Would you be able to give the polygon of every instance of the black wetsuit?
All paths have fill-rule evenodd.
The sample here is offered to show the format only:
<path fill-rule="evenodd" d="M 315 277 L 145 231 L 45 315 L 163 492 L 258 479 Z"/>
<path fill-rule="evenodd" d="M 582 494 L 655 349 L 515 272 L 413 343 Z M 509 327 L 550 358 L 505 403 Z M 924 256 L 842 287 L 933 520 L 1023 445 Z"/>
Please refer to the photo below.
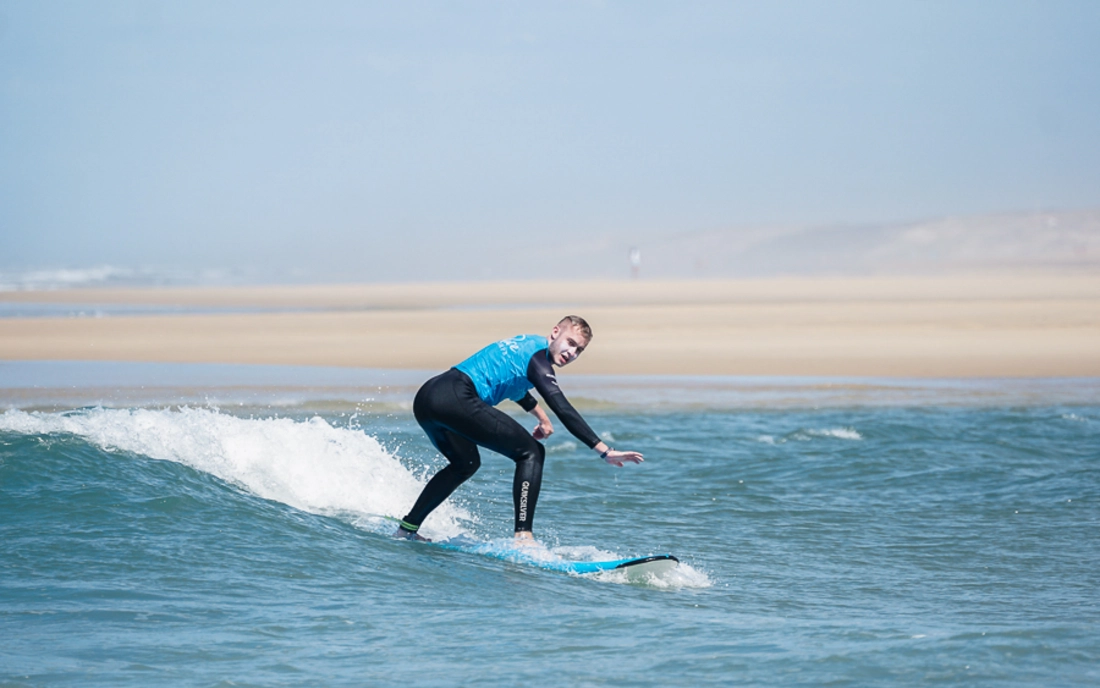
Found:
<path fill-rule="evenodd" d="M 591 449 L 601 441 L 559 390 L 545 343 L 531 354 L 524 372 L 516 364 L 516 356 L 524 357 L 534 345 L 527 336 L 493 344 L 459 365 L 471 369 L 470 375 L 456 367 L 429 380 L 418 390 L 413 407 L 415 417 L 434 445 L 450 463 L 431 479 L 401 524 L 408 530 L 413 530 L 460 485 L 480 468 L 478 445 L 504 455 L 516 462 L 513 492 L 516 532 L 530 531 L 541 484 L 545 450 L 519 423 L 489 403 L 502 394 L 523 396 L 514 400 L 526 411 L 532 411 L 538 403 L 527 389 L 533 386 L 569 431 Z M 483 389 L 490 390 L 489 383 L 498 383 L 498 393 L 480 392 L 471 375 L 477 376 Z M 490 362 L 489 371 L 468 365 L 471 361 Z M 525 345 L 508 349 L 508 345 L 518 341 Z M 501 357 L 512 357 L 512 361 L 502 361 Z"/>

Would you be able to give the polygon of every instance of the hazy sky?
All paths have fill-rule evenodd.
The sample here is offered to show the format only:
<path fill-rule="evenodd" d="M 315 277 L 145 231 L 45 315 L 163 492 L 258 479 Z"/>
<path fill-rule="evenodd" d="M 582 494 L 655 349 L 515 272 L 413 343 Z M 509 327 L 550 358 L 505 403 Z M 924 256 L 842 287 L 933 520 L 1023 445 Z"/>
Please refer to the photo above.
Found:
<path fill-rule="evenodd" d="M 247 269 L 322 281 L 552 275 L 570 255 L 662 235 L 737 227 L 895 222 L 955 214 L 1100 205 L 1100 2 L 985 0 L 827 2 L 276 2 L 265 0 L 194 2 L 0 0 L 0 269 L 94 266 Z"/>

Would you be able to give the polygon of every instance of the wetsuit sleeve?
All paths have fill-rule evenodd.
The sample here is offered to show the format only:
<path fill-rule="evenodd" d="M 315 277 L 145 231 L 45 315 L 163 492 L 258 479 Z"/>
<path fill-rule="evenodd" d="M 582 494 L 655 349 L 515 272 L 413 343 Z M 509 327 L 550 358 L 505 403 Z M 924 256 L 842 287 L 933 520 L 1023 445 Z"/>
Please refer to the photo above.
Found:
<path fill-rule="evenodd" d="M 530 412 L 538 405 L 536 400 L 528 391 L 524 396 L 516 402 L 522 407 L 525 412 Z"/>
<path fill-rule="evenodd" d="M 559 388 L 553 368 L 546 354 L 546 350 L 542 349 L 534 354 L 528 364 L 527 377 L 554 413 L 561 421 L 569 432 L 591 449 L 601 442 L 599 438 L 566 398 Z"/>

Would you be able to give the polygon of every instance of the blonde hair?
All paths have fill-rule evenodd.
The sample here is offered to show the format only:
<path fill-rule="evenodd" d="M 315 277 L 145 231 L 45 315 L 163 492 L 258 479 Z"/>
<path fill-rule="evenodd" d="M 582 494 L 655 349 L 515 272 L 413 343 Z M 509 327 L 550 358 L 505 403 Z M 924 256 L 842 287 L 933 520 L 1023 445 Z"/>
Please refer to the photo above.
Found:
<path fill-rule="evenodd" d="M 593 335 L 591 328 L 585 319 L 575 315 L 567 315 L 559 321 L 558 326 L 562 327 L 568 322 L 585 338 L 586 342 L 591 342 Z"/>

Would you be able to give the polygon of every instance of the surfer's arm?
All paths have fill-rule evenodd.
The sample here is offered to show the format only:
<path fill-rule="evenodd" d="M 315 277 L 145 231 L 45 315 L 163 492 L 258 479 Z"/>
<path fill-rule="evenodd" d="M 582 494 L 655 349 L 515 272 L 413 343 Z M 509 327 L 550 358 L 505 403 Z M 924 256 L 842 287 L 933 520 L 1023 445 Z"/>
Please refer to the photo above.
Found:
<path fill-rule="evenodd" d="M 641 453 L 633 451 L 617 451 L 598 438 L 581 416 L 572 406 L 561 391 L 546 393 L 540 391 L 546 402 L 571 433 L 599 454 L 601 458 L 611 465 L 621 467 L 626 463 L 641 463 L 644 459 Z"/>
<path fill-rule="evenodd" d="M 553 426 L 548 416 L 537 404 L 530 412 L 538 418 L 539 424 L 534 430 L 532 434 L 535 439 L 547 439 L 554 431 Z"/>
<path fill-rule="evenodd" d="M 539 422 L 531 435 L 536 439 L 547 439 L 554 431 L 551 421 L 547 415 L 538 404 L 536 399 L 528 392 L 516 402 L 526 411 L 535 416 Z"/>
<path fill-rule="evenodd" d="M 571 434 L 591 449 L 601 443 L 599 438 L 569 402 L 559 388 L 552 366 L 546 356 L 545 349 L 533 354 L 528 366 L 527 377 L 546 403 Z"/>
<path fill-rule="evenodd" d="M 532 356 L 528 366 L 528 379 L 543 398 L 546 403 L 567 428 L 571 434 L 590 448 L 595 450 L 607 463 L 620 467 L 626 462 L 639 463 L 643 461 L 642 454 L 632 451 L 618 451 L 611 448 L 600 439 L 570 403 L 560 389 L 550 362 L 543 349 Z"/>

